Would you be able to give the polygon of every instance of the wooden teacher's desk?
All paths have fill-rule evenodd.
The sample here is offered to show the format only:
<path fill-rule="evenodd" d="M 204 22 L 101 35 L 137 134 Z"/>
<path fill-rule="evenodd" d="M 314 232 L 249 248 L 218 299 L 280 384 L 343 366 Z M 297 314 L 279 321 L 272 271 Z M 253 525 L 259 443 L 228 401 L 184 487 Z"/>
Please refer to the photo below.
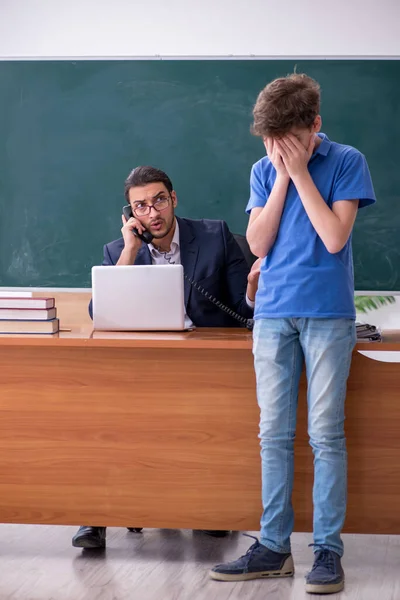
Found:
<path fill-rule="evenodd" d="M 260 464 L 258 434 L 258 419 L 250 335 L 246 330 L 199 330 L 188 333 L 93 333 L 87 317 L 64 308 L 65 302 L 60 299 L 62 328 L 70 326 L 72 330 L 53 336 L 0 336 L 0 522 L 208 529 L 258 529 L 260 513 Z M 346 426 L 349 454 L 349 493 L 346 532 L 400 534 L 400 364 L 372 360 L 355 351 L 348 388 Z M 313 463 L 306 432 L 305 380 L 300 392 L 294 499 L 298 531 L 311 531 Z M 400 336 L 394 335 L 382 344 L 364 344 L 356 349 L 375 350 L 400 350 Z"/>

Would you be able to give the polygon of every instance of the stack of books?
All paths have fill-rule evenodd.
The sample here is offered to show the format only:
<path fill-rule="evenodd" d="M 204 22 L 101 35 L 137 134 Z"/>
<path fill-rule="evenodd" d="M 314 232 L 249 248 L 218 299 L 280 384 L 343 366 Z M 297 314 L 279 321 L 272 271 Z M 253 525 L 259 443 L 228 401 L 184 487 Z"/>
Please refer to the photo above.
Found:
<path fill-rule="evenodd" d="M 53 334 L 59 332 L 59 321 L 55 304 L 55 298 L 16 297 L 0 297 L 0 334 Z"/>
<path fill-rule="evenodd" d="M 375 326 L 364 323 L 356 323 L 357 341 L 362 342 L 382 342 L 382 335 L 380 330 Z"/>

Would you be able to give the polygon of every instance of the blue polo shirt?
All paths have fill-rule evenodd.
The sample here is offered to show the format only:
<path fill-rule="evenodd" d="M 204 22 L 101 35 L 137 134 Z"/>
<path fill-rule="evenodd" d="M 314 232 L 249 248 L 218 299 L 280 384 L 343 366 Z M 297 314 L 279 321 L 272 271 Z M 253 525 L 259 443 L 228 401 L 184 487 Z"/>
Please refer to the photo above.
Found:
<path fill-rule="evenodd" d="M 262 264 L 256 301 L 254 318 L 355 318 L 353 261 L 351 242 L 351 236 L 343 249 L 335 254 L 329 254 L 307 215 L 294 184 L 290 181 L 284 208 L 276 241 Z M 331 142 L 325 134 L 318 134 L 322 141 L 314 152 L 308 164 L 310 174 L 322 197 L 331 209 L 335 201 L 359 199 L 359 208 L 375 203 L 375 195 L 371 178 L 365 157 L 352 147 Z M 264 206 L 268 200 L 276 177 L 276 170 L 266 155 L 252 167 L 250 182 L 251 192 L 246 210 L 249 214 L 253 208 Z"/>

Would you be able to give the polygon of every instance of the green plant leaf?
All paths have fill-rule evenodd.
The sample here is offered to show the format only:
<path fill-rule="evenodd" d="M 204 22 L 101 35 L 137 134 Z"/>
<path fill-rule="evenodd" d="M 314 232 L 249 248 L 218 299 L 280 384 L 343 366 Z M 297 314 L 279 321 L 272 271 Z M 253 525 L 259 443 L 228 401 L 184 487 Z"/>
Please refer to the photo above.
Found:
<path fill-rule="evenodd" d="M 355 305 L 357 312 L 366 313 L 372 310 L 377 309 L 382 306 L 395 303 L 395 296 L 355 296 Z"/>

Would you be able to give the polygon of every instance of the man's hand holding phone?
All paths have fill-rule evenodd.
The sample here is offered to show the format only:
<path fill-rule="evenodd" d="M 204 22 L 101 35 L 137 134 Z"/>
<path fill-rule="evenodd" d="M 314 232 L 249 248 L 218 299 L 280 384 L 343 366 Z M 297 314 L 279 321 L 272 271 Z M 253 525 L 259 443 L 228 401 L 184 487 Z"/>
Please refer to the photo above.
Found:
<path fill-rule="evenodd" d="M 141 223 L 133 216 L 128 219 L 122 214 L 122 225 L 121 231 L 124 241 L 124 248 L 116 265 L 134 265 L 139 248 L 141 247 L 142 241 L 138 236 L 134 234 L 134 229 L 141 235 L 145 230 Z"/>

